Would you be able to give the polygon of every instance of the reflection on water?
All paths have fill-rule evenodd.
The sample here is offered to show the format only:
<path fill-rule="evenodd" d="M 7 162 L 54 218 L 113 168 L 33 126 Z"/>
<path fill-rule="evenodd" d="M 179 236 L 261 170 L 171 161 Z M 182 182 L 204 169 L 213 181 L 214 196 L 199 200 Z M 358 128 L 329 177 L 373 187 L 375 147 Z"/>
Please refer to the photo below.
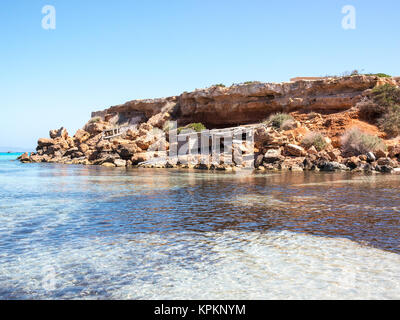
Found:
<path fill-rule="evenodd" d="M 195 298 L 255 299 L 264 298 L 400 298 L 400 221 L 399 176 L 302 173 L 287 173 L 250 175 L 245 172 L 236 174 L 156 169 L 130 170 L 44 164 L 24 165 L 0 159 L 0 298 L 130 298 L 134 299 Z"/>

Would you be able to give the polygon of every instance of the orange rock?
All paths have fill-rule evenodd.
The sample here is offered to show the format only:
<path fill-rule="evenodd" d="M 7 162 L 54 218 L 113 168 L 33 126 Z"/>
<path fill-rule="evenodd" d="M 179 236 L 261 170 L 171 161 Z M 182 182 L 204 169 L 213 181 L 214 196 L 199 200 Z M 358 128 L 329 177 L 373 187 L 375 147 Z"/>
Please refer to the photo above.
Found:
<path fill-rule="evenodd" d="M 290 155 L 292 155 L 298 157 L 304 156 L 306 155 L 306 151 L 302 147 L 295 145 L 291 144 L 287 144 L 285 148 L 285 152 Z"/>

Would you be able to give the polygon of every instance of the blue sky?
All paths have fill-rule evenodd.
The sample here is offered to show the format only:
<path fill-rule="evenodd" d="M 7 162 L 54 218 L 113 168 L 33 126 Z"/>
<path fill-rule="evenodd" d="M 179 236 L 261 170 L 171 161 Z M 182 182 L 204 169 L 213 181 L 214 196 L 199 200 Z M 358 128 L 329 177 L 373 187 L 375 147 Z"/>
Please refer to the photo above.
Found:
<path fill-rule="evenodd" d="M 1 109 L 0 132 L 0 146 L 16 146 L 33 149 L 39 137 L 48 136 L 49 129 L 65 126 L 71 135 L 89 119 L 91 111 L 99 110 L 134 99 L 169 96 L 219 83 L 230 84 L 254 80 L 269 82 L 287 81 L 294 76 L 322 76 L 356 69 L 400 75 L 399 55 L 400 51 L 400 2 L 396 0 L 348 0 L 344 1 L 284 0 L 277 1 L 259 0 L 164 0 L 154 1 L 116 0 L 112 1 L 92 0 L 0 0 L 0 105 Z M 341 10 L 344 5 L 353 5 L 356 9 L 356 30 L 343 30 L 341 23 L 343 16 Z M 43 5 L 53 5 L 56 10 L 56 30 L 44 30 L 41 25 Z"/>

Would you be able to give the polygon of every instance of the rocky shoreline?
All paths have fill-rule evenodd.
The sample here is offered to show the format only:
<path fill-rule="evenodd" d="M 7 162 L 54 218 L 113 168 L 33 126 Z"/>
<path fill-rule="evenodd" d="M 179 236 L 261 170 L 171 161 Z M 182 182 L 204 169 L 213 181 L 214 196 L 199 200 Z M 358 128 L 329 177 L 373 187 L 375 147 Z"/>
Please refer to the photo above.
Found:
<path fill-rule="evenodd" d="M 252 168 L 256 171 L 280 170 L 303 171 L 336 171 L 396 173 L 400 171 L 400 142 L 396 139 L 386 139 L 384 147 L 352 154 L 342 146 L 344 131 L 356 124 L 371 130 L 375 127 L 358 119 L 357 105 L 375 87 L 386 84 L 399 87 L 399 78 L 381 78 L 374 76 L 354 76 L 316 80 L 302 80 L 281 84 L 266 84 L 258 83 L 238 85 L 227 88 L 216 86 L 175 97 L 161 99 L 132 101 L 125 104 L 94 113 L 88 123 L 71 137 L 65 128 L 50 131 L 49 138 L 39 138 L 36 153 L 22 155 L 19 160 L 24 163 L 37 163 L 41 162 L 86 165 L 100 165 L 106 167 L 121 167 L 192 168 L 197 169 L 235 171 L 244 168 Z M 178 156 L 171 156 L 171 151 L 176 145 L 176 141 L 171 140 L 170 121 L 176 121 L 181 128 L 199 121 L 212 131 L 245 128 L 252 131 L 252 143 L 243 140 L 235 141 L 228 152 L 233 155 L 232 160 L 226 158 L 226 151 L 215 155 L 182 154 Z M 290 125 L 278 128 L 264 119 L 277 112 L 289 112 L 293 120 Z M 319 148 L 314 145 L 304 145 L 304 138 L 317 129 L 323 133 L 323 148 Z M 376 133 L 384 138 L 383 133 Z"/>

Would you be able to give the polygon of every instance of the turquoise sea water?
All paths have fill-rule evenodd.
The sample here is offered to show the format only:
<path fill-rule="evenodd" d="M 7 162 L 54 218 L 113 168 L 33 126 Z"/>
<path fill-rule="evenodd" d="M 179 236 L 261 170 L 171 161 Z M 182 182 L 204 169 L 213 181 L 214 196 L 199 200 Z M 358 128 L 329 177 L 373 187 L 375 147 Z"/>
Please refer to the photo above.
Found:
<path fill-rule="evenodd" d="M 250 175 L 245 171 L 236 174 L 156 169 L 117 169 L 49 164 L 22 164 L 14 160 L 18 155 L 0 154 L 0 299 L 291 299 L 311 299 L 316 298 L 339 299 L 375 298 L 400 299 L 400 175 L 353 175 L 346 173 L 277 173 Z"/>

